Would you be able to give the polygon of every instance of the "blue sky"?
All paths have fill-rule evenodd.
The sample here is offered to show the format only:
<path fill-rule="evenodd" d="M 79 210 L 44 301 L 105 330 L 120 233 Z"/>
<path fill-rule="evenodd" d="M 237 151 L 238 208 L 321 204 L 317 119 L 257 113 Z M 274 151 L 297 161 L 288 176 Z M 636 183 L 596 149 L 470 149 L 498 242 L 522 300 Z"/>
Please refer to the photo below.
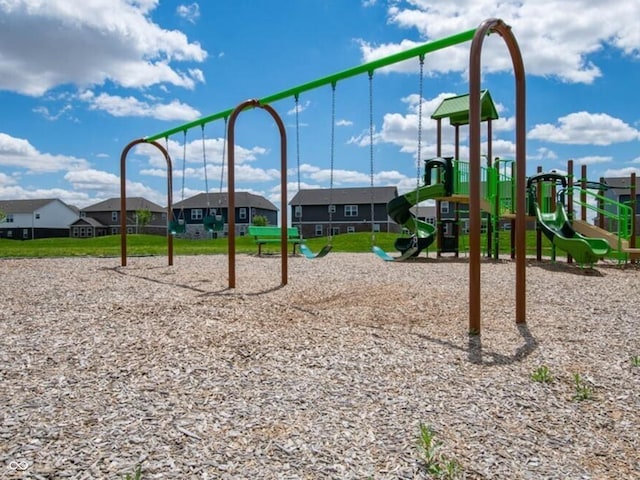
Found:
<path fill-rule="evenodd" d="M 640 172 L 640 100 L 636 89 L 640 74 L 640 2 L 613 0 L 603 4 L 586 0 L 527 0 L 523 1 L 453 0 L 445 2 L 402 0 L 221 0 L 201 2 L 142 0 L 2 0 L 0 10 L 0 199 L 57 198 L 80 207 L 119 195 L 120 154 L 129 141 L 162 132 L 192 120 L 232 108 L 246 99 L 264 97 L 398 51 L 477 27 L 484 20 L 495 16 L 511 26 L 522 51 L 527 75 L 527 173 L 537 168 L 565 170 L 568 158 L 587 166 L 589 179 Z M 396 185 L 401 192 L 415 188 L 419 88 L 418 61 L 409 61 L 374 75 L 374 129 L 373 179 L 376 186 Z M 298 190 L 298 162 L 301 188 L 327 188 L 331 175 L 331 88 L 325 87 L 301 95 L 299 113 L 300 157 L 297 153 L 293 98 L 273 103 L 286 125 L 289 143 L 289 199 Z M 364 75 L 337 83 L 333 178 L 335 187 L 369 186 L 371 177 L 368 79 Z M 260 194 L 280 205 L 278 132 L 267 113 L 259 109 L 241 113 L 236 124 L 236 189 Z M 183 189 L 183 134 L 171 136 L 168 146 L 174 162 L 174 202 L 205 190 L 226 190 L 226 172 L 221 183 L 224 122 L 218 121 L 205 126 L 206 182 L 200 128 L 187 131 Z M 468 43 L 426 56 L 422 98 L 423 124 L 421 155 L 425 159 L 435 154 L 435 124 L 428 118 L 444 97 L 467 93 Z M 493 128 L 493 155 L 514 158 L 514 99 L 512 66 L 503 41 L 492 35 L 483 48 L 483 88 L 488 88 L 501 113 Z M 166 174 L 164 161 L 157 152 L 140 147 L 128 157 L 128 193 L 166 205 Z M 443 154 L 453 154 L 453 130 L 445 127 Z M 467 134 L 463 129 L 461 157 L 466 158 Z"/>

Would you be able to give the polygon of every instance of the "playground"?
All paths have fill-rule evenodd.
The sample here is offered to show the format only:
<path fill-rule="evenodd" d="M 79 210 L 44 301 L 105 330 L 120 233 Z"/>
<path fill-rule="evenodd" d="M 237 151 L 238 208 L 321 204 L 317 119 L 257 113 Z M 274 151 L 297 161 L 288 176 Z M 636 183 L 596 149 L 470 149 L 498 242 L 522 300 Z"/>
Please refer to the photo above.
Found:
<path fill-rule="evenodd" d="M 420 424 L 432 428 L 443 458 L 460 464 L 458 478 L 637 478 L 639 473 L 640 403 L 639 324 L 635 299 L 640 285 L 637 266 L 600 261 L 593 271 L 559 262 L 527 260 L 527 325 L 514 324 L 514 261 L 482 260 L 482 336 L 467 335 L 467 258 L 421 258 L 408 262 L 384 263 L 373 253 L 351 254 L 333 253 L 318 261 L 289 256 L 289 284 L 280 286 L 279 256 L 238 255 L 236 289 L 227 289 L 225 255 L 180 257 L 169 267 L 165 257 L 131 257 L 127 267 L 116 266 L 113 258 L 18 259 L 0 261 L 2 299 L 0 396 L 5 414 L 0 425 L 2 463 L 25 462 L 25 471 L 3 471 L 4 478 L 123 478 L 141 464 L 142 478 L 387 479 L 427 477 L 418 447 Z M 542 367 L 547 367 L 551 382 L 543 382 Z"/>

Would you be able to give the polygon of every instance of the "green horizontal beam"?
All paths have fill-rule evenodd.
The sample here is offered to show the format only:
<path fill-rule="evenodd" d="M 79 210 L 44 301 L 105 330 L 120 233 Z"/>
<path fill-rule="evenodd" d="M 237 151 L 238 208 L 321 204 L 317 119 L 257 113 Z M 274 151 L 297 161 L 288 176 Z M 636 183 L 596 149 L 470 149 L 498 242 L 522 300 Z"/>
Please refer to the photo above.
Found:
<path fill-rule="evenodd" d="M 283 91 L 263 98 L 259 99 L 260 104 L 269 104 L 285 98 L 296 96 L 303 92 L 315 89 L 326 85 L 333 84 L 345 79 L 365 73 L 371 73 L 378 69 L 416 57 L 472 40 L 477 29 L 473 29 L 434 41 L 363 64 L 292 88 Z M 213 121 L 229 117 L 233 111 L 235 107 L 199 119 L 145 138 L 146 141 L 153 141 L 170 136 L 177 133 L 186 131 L 192 128 L 204 125 Z"/>

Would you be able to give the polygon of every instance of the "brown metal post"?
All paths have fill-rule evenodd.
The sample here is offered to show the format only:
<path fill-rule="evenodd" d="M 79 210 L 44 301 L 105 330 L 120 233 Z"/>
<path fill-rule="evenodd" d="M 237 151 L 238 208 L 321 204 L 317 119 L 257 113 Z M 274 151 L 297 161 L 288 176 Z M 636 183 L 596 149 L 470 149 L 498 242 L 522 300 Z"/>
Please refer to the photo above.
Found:
<path fill-rule="evenodd" d="M 637 211 L 637 203 L 638 205 L 637 196 L 636 177 L 636 173 L 632 171 L 630 179 L 630 196 L 632 213 L 631 224 L 631 236 L 628 243 L 630 248 L 636 248 L 637 222 L 636 216 L 638 212 Z M 633 259 L 631 263 L 637 263 L 637 260 Z"/>
<path fill-rule="evenodd" d="M 244 110 L 250 108 L 261 108 L 265 110 L 272 116 L 278 127 L 281 139 L 281 199 L 282 205 L 281 212 L 281 284 L 286 286 L 288 279 L 288 234 L 287 225 L 288 221 L 286 179 L 287 171 L 286 136 L 286 130 L 281 119 L 273 107 L 267 104 L 263 105 L 256 99 L 249 99 L 237 105 L 230 115 L 228 126 L 228 182 L 228 222 L 229 226 L 228 245 L 228 288 L 236 288 L 236 271 L 235 266 L 236 258 L 235 235 L 235 123 L 238 115 Z"/>
<path fill-rule="evenodd" d="M 580 181 L 581 185 L 580 201 L 581 205 L 581 220 L 587 222 L 587 195 L 586 191 L 587 183 L 587 164 L 582 164 L 581 167 L 581 177 Z"/>
<path fill-rule="evenodd" d="M 598 227 L 605 230 L 605 217 L 602 213 L 598 213 Z M 597 208 L 598 212 L 604 212 L 604 202 L 599 198 L 598 197 L 597 204 Z M 602 187 L 600 187 L 598 193 L 599 197 L 604 197 L 604 191 Z M 604 184 L 604 178 L 600 177 L 599 181 L 601 186 Z"/>
<path fill-rule="evenodd" d="M 537 261 L 542 261 L 542 232 L 536 222 L 536 257 Z M 542 188 L 537 188 L 536 193 L 537 197 L 535 198 L 538 204 L 542 209 Z M 542 167 L 538 165 L 537 169 L 537 173 L 542 173 Z"/>
<path fill-rule="evenodd" d="M 172 207 L 172 161 L 166 149 L 159 143 L 155 141 L 148 142 L 144 139 L 138 139 L 131 142 L 123 149 L 120 162 L 121 173 L 120 178 L 120 224 L 121 246 L 121 266 L 127 266 L 127 241 L 126 200 L 126 159 L 129 152 L 133 147 L 139 144 L 144 143 L 154 146 L 160 150 L 165 158 L 167 165 L 167 221 L 171 218 L 173 205 Z M 168 261 L 169 266 L 173 266 L 173 238 L 167 227 L 167 239 Z"/>
<path fill-rule="evenodd" d="M 492 166 L 492 120 L 488 118 L 487 125 L 487 171 L 489 172 Z M 486 233 L 487 243 L 487 257 L 492 259 L 492 240 L 493 230 L 492 223 L 493 219 L 491 213 L 492 212 L 487 212 L 487 229 Z M 490 186 L 486 185 L 487 191 L 489 191 Z M 496 260 L 500 257 L 496 252 Z M 485 180 L 489 183 L 489 177 Z M 498 181 L 499 177 L 495 179 Z M 498 212 L 496 208 L 496 215 Z M 497 188 L 497 183 L 495 187 Z"/>
<path fill-rule="evenodd" d="M 573 198 L 574 176 L 574 167 L 573 160 L 569 159 L 568 162 L 568 190 L 569 194 L 567 198 L 567 212 L 569 220 L 572 221 L 574 220 L 574 203 Z M 573 263 L 573 259 L 571 255 L 567 252 L 567 263 Z M 565 196 L 567 193 L 565 191 Z"/>
<path fill-rule="evenodd" d="M 516 159 L 517 169 L 516 190 L 517 194 L 516 225 L 516 323 L 526 323 L 526 211 L 526 125 L 525 76 L 523 60 L 517 43 L 509 26 L 499 19 L 488 19 L 483 22 L 475 32 L 470 51 L 469 138 L 470 160 L 470 178 L 469 207 L 470 229 L 469 278 L 469 329 L 471 333 L 480 333 L 481 321 L 481 291 L 480 258 L 481 254 L 480 231 L 481 227 L 480 204 L 480 165 L 481 115 L 480 100 L 481 66 L 481 50 L 483 42 L 489 32 L 496 32 L 503 38 L 509 50 L 513 65 L 515 79 L 516 107 Z"/>
<path fill-rule="evenodd" d="M 443 242 L 444 238 L 442 226 L 441 204 L 441 200 L 436 200 L 436 215 L 437 237 L 437 248 L 436 257 L 441 257 Z M 442 122 L 440 118 L 436 122 L 437 127 L 436 152 L 436 157 L 441 157 L 442 153 L 441 145 L 442 139 Z M 442 181 L 438 172 L 438 182 Z"/>

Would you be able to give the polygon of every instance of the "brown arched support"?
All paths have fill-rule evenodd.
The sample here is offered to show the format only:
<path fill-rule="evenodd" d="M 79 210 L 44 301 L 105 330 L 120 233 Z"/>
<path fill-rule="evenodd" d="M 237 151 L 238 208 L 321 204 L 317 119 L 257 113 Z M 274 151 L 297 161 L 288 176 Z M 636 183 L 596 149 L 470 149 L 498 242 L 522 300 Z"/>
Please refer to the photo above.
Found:
<path fill-rule="evenodd" d="M 161 151 L 167 163 L 167 223 L 172 216 L 172 163 L 169 155 L 167 151 L 162 145 L 155 141 L 148 142 L 144 139 L 138 139 L 129 143 L 124 149 L 121 155 L 120 196 L 120 223 L 121 245 L 121 266 L 127 266 L 127 233 L 126 210 L 126 161 L 128 153 L 133 147 L 139 144 L 144 143 L 154 146 Z M 173 237 L 167 229 L 168 266 L 173 266 Z"/>
<path fill-rule="evenodd" d="M 506 43 L 512 60 L 515 79 L 516 127 L 516 223 L 515 228 L 516 266 L 516 323 L 526 323 L 526 153 L 526 126 L 525 74 L 523 60 L 516 40 L 509 26 L 499 19 L 487 19 L 476 29 L 470 50 L 469 74 L 470 78 L 469 138 L 470 148 L 470 166 L 469 219 L 470 223 L 469 282 L 469 330 L 471 334 L 481 334 L 481 211 L 480 207 L 481 193 L 481 107 L 480 103 L 481 81 L 481 51 L 483 42 L 488 33 L 498 33 Z"/>
<path fill-rule="evenodd" d="M 232 112 L 229 118 L 228 131 L 228 143 L 229 147 L 228 156 L 228 223 L 229 227 L 228 242 L 228 272 L 229 277 L 228 284 L 229 288 L 235 288 L 236 281 L 235 262 L 235 176 L 234 172 L 235 158 L 235 124 L 237 116 L 245 109 L 258 107 L 264 109 L 272 116 L 278 127 L 281 139 L 281 268 L 281 285 L 286 285 L 288 280 L 287 233 L 288 216 L 287 209 L 287 173 L 286 132 L 284 124 L 276 111 L 268 104 L 263 105 L 256 99 L 250 99 L 239 104 Z"/>

